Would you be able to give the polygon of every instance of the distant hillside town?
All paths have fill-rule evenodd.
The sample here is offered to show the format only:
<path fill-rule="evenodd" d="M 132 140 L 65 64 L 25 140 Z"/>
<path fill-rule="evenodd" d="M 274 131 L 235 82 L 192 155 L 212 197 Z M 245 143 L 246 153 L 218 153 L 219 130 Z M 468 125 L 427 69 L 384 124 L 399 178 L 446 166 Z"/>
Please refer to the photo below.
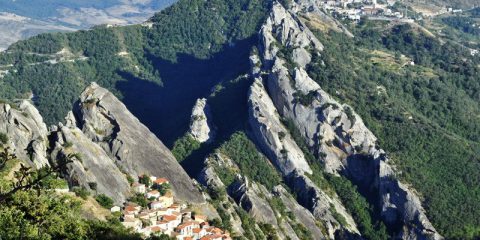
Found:
<path fill-rule="evenodd" d="M 341 19 L 354 21 L 358 21 L 363 17 L 373 20 L 380 20 L 404 22 L 413 22 L 416 20 L 422 20 L 423 16 L 412 11 L 403 1 L 393 0 L 327 0 L 323 2 L 323 8 L 338 19 Z M 439 15 L 449 13 L 459 13 L 463 11 L 462 9 L 453 8 L 452 6 L 444 6 L 444 7 L 432 15 Z"/>
<path fill-rule="evenodd" d="M 407 8 L 403 9 L 397 3 L 397 1 L 366 0 L 329 0 L 324 2 L 324 9 L 333 14 L 336 18 L 352 20 L 353 21 L 359 21 L 362 17 L 366 17 L 381 20 L 395 20 L 405 22 L 414 22 L 413 16 L 409 16 Z"/>
<path fill-rule="evenodd" d="M 138 182 L 134 182 L 132 186 L 135 196 L 125 203 L 123 207 L 115 206 L 111 208 L 111 212 L 115 214 L 119 214 L 123 225 L 146 237 L 166 235 L 179 240 L 230 240 L 231 238 L 229 233 L 217 227 L 210 225 L 206 216 L 200 215 L 189 210 L 186 204 L 181 204 L 175 201 L 173 194 L 170 190 L 170 183 L 168 179 L 143 175 L 138 178 Z"/>

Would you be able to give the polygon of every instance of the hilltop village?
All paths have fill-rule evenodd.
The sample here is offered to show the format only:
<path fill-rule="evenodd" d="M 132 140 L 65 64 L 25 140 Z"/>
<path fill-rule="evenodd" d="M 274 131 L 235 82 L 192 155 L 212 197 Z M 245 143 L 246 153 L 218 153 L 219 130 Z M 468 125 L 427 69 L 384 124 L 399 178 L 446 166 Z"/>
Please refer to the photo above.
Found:
<path fill-rule="evenodd" d="M 329 0 L 324 2 L 324 9 L 332 13 L 333 16 L 340 19 L 346 19 L 354 21 L 359 21 L 362 17 L 366 17 L 373 20 L 383 20 L 409 22 L 413 22 L 414 20 L 412 16 L 408 16 L 406 7 L 405 9 L 400 8 L 396 5 L 397 1 L 367 0 Z"/>
<path fill-rule="evenodd" d="M 406 22 L 411 23 L 416 21 L 414 20 L 422 20 L 424 16 L 432 16 L 450 13 L 460 13 L 464 10 L 446 6 L 442 7 L 439 11 L 430 13 L 423 15 L 419 15 L 412 11 L 403 1 L 393 0 L 325 0 L 322 5 L 324 10 L 331 13 L 335 18 L 340 19 L 354 21 L 359 21 L 363 17 L 372 20 Z"/>
<path fill-rule="evenodd" d="M 166 235 L 179 240 L 230 240 L 231 238 L 229 233 L 217 227 L 210 225 L 206 216 L 197 214 L 189 210 L 186 204 L 176 202 L 170 187 L 169 179 L 143 175 L 139 177 L 139 181 L 132 184 L 132 188 L 135 194 L 135 196 L 125 203 L 123 207 L 115 206 L 110 209 L 112 213 L 121 215 L 121 222 L 126 228 L 130 228 L 146 237 Z"/>

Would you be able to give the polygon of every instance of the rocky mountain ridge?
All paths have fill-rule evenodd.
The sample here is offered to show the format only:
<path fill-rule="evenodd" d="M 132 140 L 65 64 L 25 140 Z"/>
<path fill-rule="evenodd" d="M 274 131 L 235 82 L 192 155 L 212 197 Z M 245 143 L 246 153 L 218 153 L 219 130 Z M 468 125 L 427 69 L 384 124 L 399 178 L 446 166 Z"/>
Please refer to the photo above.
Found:
<path fill-rule="evenodd" d="M 300 130 L 305 139 L 318 158 L 324 165 L 327 172 L 346 176 L 359 185 L 372 188 L 376 195 L 378 203 L 381 207 L 381 216 L 389 224 L 394 225 L 403 224 L 403 229 L 398 237 L 404 239 L 443 239 L 428 220 L 418 197 L 395 177 L 395 173 L 384 151 L 376 147 L 376 137 L 366 127 L 359 116 L 349 106 L 340 104 L 325 92 L 309 77 L 304 68 L 309 62 L 312 54 L 321 54 L 322 46 L 308 29 L 302 26 L 301 22 L 293 17 L 293 10 L 286 10 L 281 4 L 274 4 L 271 14 L 261 32 L 260 56 L 262 67 L 262 79 L 266 84 L 269 95 L 280 115 L 293 121 Z M 278 53 L 292 51 L 289 57 Z M 269 147 L 275 150 L 276 146 L 270 143 Z M 258 75 L 258 69 L 254 68 L 253 73 Z M 253 123 L 252 128 L 257 129 L 257 125 Z M 250 117 L 255 119 L 259 117 L 254 115 Z M 273 134 L 271 129 L 267 134 Z M 260 84 L 259 79 L 255 84 Z"/>
<path fill-rule="evenodd" d="M 27 160 L 29 164 L 37 168 L 52 165 L 60 165 L 68 158 L 73 156 L 72 163 L 67 164 L 61 173 L 69 183 L 70 188 L 79 187 L 95 192 L 105 194 L 113 199 L 117 204 L 121 204 L 131 195 L 128 177 L 133 177 L 145 174 L 164 177 L 170 180 L 174 193 L 179 200 L 195 204 L 205 203 L 204 198 L 192 181 L 163 143 L 132 115 L 121 102 L 108 91 L 93 82 L 82 94 L 74 109 L 65 117 L 65 124 L 61 123 L 48 130 L 40 115 L 33 105 L 27 101 L 22 101 L 17 109 L 8 104 L 2 104 L 2 112 L 0 122 L 0 132 L 5 133 L 10 139 L 8 146 L 12 147 L 19 159 Z"/>
<path fill-rule="evenodd" d="M 377 139 L 352 107 L 337 100 L 309 76 L 306 69 L 314 57 L 323 54 L 324 46 L 310 29 L 302 15 L 326 19 L 338 31 L 353 36 L 340 25 L 321 12 L 318 0 L 299 0 L 287 7 L 275 2 L 258 34 L 259 42 L 250 55 L 251 73 L 247 76 L 253 80 L 246 97 L 248 121 L 245 132 L 255 143 L 271 170 L 282 178 L 273 188 L 247 174 L 240 164 L 217 149 L 198 161 L 205 160 L 203 168 L 197 178 L 202 186 L 194 184 L 169 151 L 113 94 L 96 84 L 91 84 L 82 94 L 63 124 L 53 127 L 50 134 L 32 105 L 26 101 L 18 110 L 5 105 L 0 112 L 0 132 L 5 131 L 8 135 L 19 134 L 11 143 L 22 156 L 38 167 L 48 164 L 58 164 L 71 154 L 80 154 L 63 172 L 70 185 L 104 193 L 121 203 L 129 196 L 128 175 L 135 176 L 145 173 L 169 178 L 172 182 L 176 196 L 186 202 L 204 203 L 204 197 L 216 208 L 225 225 L 230 224 L 232 231 L 249 239 L 262 239 L 275 236 L 281 239 L 363 239 L 361 226 L 335 191 L 315 181 L 314 176 L 321 171 L 333 176 L 344 176 L 371 197 L 370 203 L 377 208 L 382 221 L 394 229 L 396 239 L 443 239 L 427 217 L 419 197 L 412 188 L 397 179 L 397 172 L 385 151 L 378 146 Z M 204 146 L 216 148 L 224 136 L 216 137 L 213 116 L 206 98 L 200 98 L 193 107 L 188 134 Z M 306 152 L 287 127 L 285 121 L 291 121 L 299 131 L 309 148 Z M 307 228 L 311 235 L 302 234 L 302 226 Z M 313 153 L 315 163 L 306 157 L 308 153 Z M 48 155 L 54 160 L 48 163 Z M 320 171 L 315 165 L 323 166 Z"/>

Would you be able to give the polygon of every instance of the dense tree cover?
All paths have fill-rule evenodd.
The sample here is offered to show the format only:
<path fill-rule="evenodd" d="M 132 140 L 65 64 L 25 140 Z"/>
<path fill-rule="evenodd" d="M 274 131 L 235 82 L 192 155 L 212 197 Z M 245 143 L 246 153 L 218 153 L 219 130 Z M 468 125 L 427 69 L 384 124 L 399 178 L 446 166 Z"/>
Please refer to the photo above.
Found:
<path fill-rule="evenodd" d="M 80 217 L 82 201 L 68 195 L 57 194 L 53 189 L 57 185 L 52 185 L 55 173 L 47 169 L 42 169 L 37 171 L 21 166 L 19 170 L 15 170 L 13 180 L 10 176 L 14 165 L 19 164 L 19 162 L 13 154 L 8 154 L 8 149 L 4 149 L 6 154 L 0 154 L 0 239 L 141 239 L 140 236 L 132 234 L 123 227 L 118 221 L 110 220 L 106 222 L 102 222 L 97 220 L 87 220 Z"/>
<path fill-rule="evenodd" d="M 335 32 L 325 33 L 315 32 L 326 46 L 322 56 L 316 56 L 308 70 L 310 74 L 327 92 L 334 93 L 334 97 L 353 106 L 362 117 L 368 126 L 378 136 L 380 146 L 386 150 L 402 172 L 401 177 L 415 186 L 420 192 L 427 210 L 427 214 L 441 233 L 448 238 L 471 239 L 479 236 L 480 187 L 476 184 L 480 179 L 479 139 L 480 123 L 478 66 L 480 59 L 472 56 L 462 47 L 451 42 L 441 43 L 435 39 L 427 36 L 408 25 L 398 25 L 391 28 L 378 27 L 375 23 L 366 21 L 352 28 L 357 37 L 352 39 Z M 408 58 L 415 60 L 415 66 L 410 65 Z"/>
<path fill-rule="evenodd" d="M 200 148 L 201 144 L 201 143 L 195 140 L 191 135 L 187 133 L 181 138 L 176 141 L 175 142 L 172 151 L 173 154 L 177 160 L 177 161 L 181 162 L 186 158 L 192 154 L 192 152 Z"/>
<path fill-rule="evenodd" d="M 109 209 L 113 207 L 114 201 L 109 197 L 104 194 L 100 194 L 96 196 L 95 199 L 101 206 L 107 209 Z"/>
<path fill-rule="evenodd" d="M 149 31 L 149 49 L 157 56 L 169 59 L 175 59 L 177 53 L 180 52 L 194 55 L 198 57 L 208 57 L 212 51 L 216 52 L 222 49 L 224 44 L 247 38 L 257 31 L 262 23 L 269 5 L 269 1 L 253 0 L 214 0 L 208 1 L 196 0 L 192 1 L 182 0 L 180 2 L 155 15 L 151 20 L 157 23 L 154 27 L 155 31 Z"/>
<path fill-rule="evenodd" d="M 472 34 L 475 35 L 480 35 L 480 30 L 478 27 L 478 23 L 471 18 L 470 17 L 456 16 L 449 16 L 451 17 L 442 18 L 442 21 L 446 24 L 452 27 L 460 30 L 466 33 Z"/>
<path fill-rule="evenodd" d="M 243 132 L 237 132 L 231 136 L 231 138 L 221 146 L 219 150 L 233 160 L 239 167 L 243 175 L 265 186 L 269 189 L 271 189 L 282 181 L 278 173 L 265 156 L 260 153 L 253 142 L 248 139 L 247 135 Z"/>
<path fill-rule="evenodd" d="M 4 144 L 7 144 L 8 140 L 8 137 L 5 133 L 1 132 L 0 133 L 0 147 L 3 147 Z"/>
<path fill-rule="evenodd" d="M 370 214 L 374 211 L 370 205 L 365 198 L 361 195 L 359 193 L 355 186 L 347 179 L 343 177 L 338 177 L 333 175 L 329 175 L 328 178 L 329 181 L 334 188 L 341 200 L 344 205 L 349 211 L 357 224 L 362 235 L 368 239 L 372 240 L 376 239 L 380 240 L 389 238 L 386 228 L 383 222 L 376 221 L 374 222 Z"/>

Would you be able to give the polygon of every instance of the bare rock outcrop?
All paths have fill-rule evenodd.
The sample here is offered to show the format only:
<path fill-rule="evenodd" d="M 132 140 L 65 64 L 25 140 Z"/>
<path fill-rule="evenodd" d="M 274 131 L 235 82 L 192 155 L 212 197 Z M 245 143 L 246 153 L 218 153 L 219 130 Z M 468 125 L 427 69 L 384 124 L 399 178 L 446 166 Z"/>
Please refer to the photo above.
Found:
<path fill-rule="evenodd" d="M 121 204 L 126 200 L 130 193 L 130 187 L 125 174 L 121 172 L 115 163 L 102 148 L 90 139 L 79 129 L 74 126 L 69 127 L 61 125 L 51 135 L 51 141 L 54 142 L 54 148 L 51 155 L 55 165 L 63 164 L 66 159 L 73 156 L 73 162 L 66 165 L 65 169 L 62 170 L 62 173 L 69 184 L 70 188 L 77 187 L 81 187 L 98 194 L 102 193 L 112 198 L 116 204 Z"/>
<path fill-rule="evenodd" d="M 304 137 L 311 149 L 325 165 L 326 171 L 335 174 L 343 174 L 360 186 L 367 186 L 374 191 L 382 210 L 381 215 L 387 223 L 394 225 L 402 224 L 405 230 L 399 235 L 405 239 L 443 239 L 429 221 L 418 197 L 414 192 L 396 178 L 394 168 L 390 163 L 384 151 L 378 148 L 374 134 L 366 127 L 361 118 L 350 106 L 337 102 L 312 79 L 308 75 L 303 67 L 311 60 L 296 53 L 291 56 L 279 55 L 280 49 L 287 48 L 297 51 L 302 48 L 311 54 L 321 54 L 322 48 L 314 46 L 321 46 L 313 34 L 294 17 L 291 13 L 298 10 L 286 10 L 279 4 L 274 4 L 272 12 L 260 33 L 260 55 L 264 64 L 261 72 L 268 73 L 268 79 L 265 79 L 268 93 L 280 115 L 293 121 Z M 315 185 L 299 173 L 293 180 L 294 189 L 305 190 Z M 317 199 L 321 199 L 322 195 L 314 190 L 305 193 L 315 193 Z M 296 63 L 296 67 L 288 66 L 285 61 L 290 61 Z M 323 214 L 312 210 L 315 216 Z M 316 201 L 321 205 L 324 200 Z M 299 2 L 313 2 L 305 0 Z"/>
<path fill-rule="evenodd" d="M 102 147 L 104 151 L 108 153 L 125 172 L 133 176 L 138 176 L 144 174 L 148 174 L 166 178 L 170 180 L 176 199 L 193 203 L 201 203 L 206 202 L 198 189 L 194 186 L 193 182 L 176 160 L 172 154 L 158 138 L 132 114 L 128 110 L 125 105 L 121 102 L 110 92 L 94 83 L 92 83 L 81 95 L 79 100 L 74 107 L 74 113 L 78 128 L 80 128 L 87 137 Z"/>
<path fill-rule="evenodd" d="M 0 104 L 0 133 L 6 134 L 9 138 L 8 146 L 15 150 L 15 153 L 19 159 L 26 161 L 34 167 L 39 168 L 50 165 L 47 158 L 47 149 L 48 141 L 47 139 L 48 131 L 42 117 L 34 106 L 29 101 L 23 101 L 17 106 L 12 106 L 8 104 Z"/>
<path fill-rule="evenodd" d="M 264 87 L 262 82 L 260 79 L 256 79 L 250 89 L 248 102 L 249 104 L 249 120 L 250 124 L 254 130 L 253 132 L 256 137 L 259 144 L 268 157 L 273 160 L 278 168 L 285 176 L 294 171 L 300 171 L 311 174 L 312 171 L 306 160 L 302 151 L 291 137 L 288 130 L 283 125 L 273 103 Z"/>
<path fill-rule="evenodd" d="M 211 114 L 209 105 L 207 103 L 207 99 L 203 98 L 197 100 L 195 105 L 192 110 L 191 120 L 190 125 L 189 134 L 196 140 L 201 143 L 207 142 L 211 142 L 213 140 L 215 133 L 211 120 Z"/>
<path fill-rule="evenodd" d="M 268 66 L 280 50 L 279 46 L 289 47 L 294 49 L 294 54 L 296 57 L 297 63 L 304 67 L 311 59 L 311 54 L 305 49 L 312 48 L 321 51 L 324 47 L 323 45 L 304 24 L 300 21 L 280 4 L 275 1 L 270 14 L 260 31 L 261 48 L 260 49 L 262 58 L 267 61 L 263 62 Z M 278 42 L 280 44 L 274 44 Z"/>
<path fill-rule="evenodd" d="M 232 199 L 234 208 L 241 208 L 247 212 L 259 224 L 267 224 L 272 226 L 276 231 L 277 236 L 281 239 L 300 239 L 294 229 L 300 224 L 306 227 L 312 234 L 312 239 L 325 239 L 325 235 L 316 224 L 314 216 L 306 209 L 297 203 L 291 195 L 281 186 L 275 187 L 273 191 L 269 190 L 263 185 L 249 179 L 241 174 L 241 172 L 237 165 L 229 158 L 219 152 L 215 152 L 205 160 L 206 165 L 198 177 L 200 183 L 209 189 L 226 189 L 227 199 Z M 225 168 L 238 173 L 233 182 L 227 184 L 223 183 L 219 176 Z M 234 229 L 240 229 L 242 233 L 245 231 L 238 222 L 231 221 Z M 225 210 L 230 214 L 232 219 L 239 217 L 234 209 Z M 281 215 L 281 212 L 288 212 L 294 214 L 293 219 L 289 216 Z M 272 203 L 277 199 L 284 205 L 276 205 Z M 229 204 L 221 204 L 224 206 Z M 258 228 L 257 224 L 254 225 Z"/>
<path fill-rule="evenodd" d="M 267 190 L 263 188 L 254 182 L 250 182 L 248 179 L 238 174 L 236 181 L 229 187 L 229 191 L 238 204 L 240 206 L 248 212 L 255 219 L 260 222 L 267 223 L 277 226 L 278 224 L 277 219 L 276 221 L 275 213 L 269 204 L 265 199 L 259 196 L 267 196 L 271 194 Z"/>
<path fill-rule="evenodd" d="M 308 229 L 311 232 L 313 240 L 326 239 L 325 233 L 317 225 L 316 220 L 312 213 L 302 206 L 298 204 L 298 203 L 288 192 L 283 186 L 279 185 L 274 188 L 273 193 L 274 196 L 280 198 L 283 203 L 289 212 L 290 212 L 294 215 L 297 221 Z"/>
<path fill-rule="evenodd" d="M 330 196 L 323 191 L 305 175 L 297 173 L 293 173 L 288 180 L 289 185 L 298 197 L 298 202 L 311 211 L 313 215 L 316 219 L 320 220 L 324 223 L 330 238 L 334 238 L 337 231 L 347 230 L 349 232 L 354 235 L 359 233 L 355 222 L 340 201 L 337 196 Z M 344 218 L 347 224 L 342 226 L 339 219 L 337 219 L 335 213 L 337 213 Z"/>

